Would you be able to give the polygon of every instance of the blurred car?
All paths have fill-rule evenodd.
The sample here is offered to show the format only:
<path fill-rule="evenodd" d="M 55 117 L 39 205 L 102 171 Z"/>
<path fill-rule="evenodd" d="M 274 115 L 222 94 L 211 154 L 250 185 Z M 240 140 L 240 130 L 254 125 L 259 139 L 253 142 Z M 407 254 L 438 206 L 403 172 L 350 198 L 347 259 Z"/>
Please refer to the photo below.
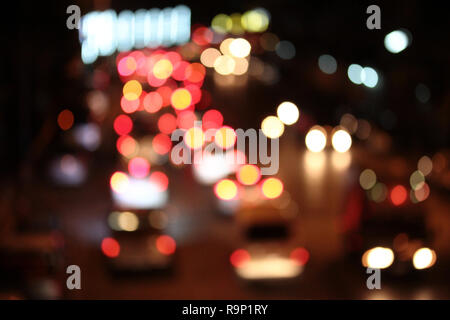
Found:
<path fill-rule="evenodd" d="M 111 236 L 103 239 L 101 246 L 102 251 L 106 258 L 109 266 L 113 272 L 122 273 L 145 273 L 159 271 L 170 271 L 173 265 L 176 248 L 176 241 L 164 232 L 167 225 L 167 215 L 161 210 L 135 210 L 133 211 L 113 211 L 108 218 L 108 224 L 112 230 Z"/>
<path fill-rule="evenodd" d="M 241 208 L 237 213 L 236 217 L 239 225 L 243 228 L 245 239 L 245 245 L 241 248 L 234 251 L 230 257 L 230 262 L 235 272 L 238 277 L 247 281 L 266 282 L 276 282 L 295 279 L 301 275 L 305 266 L 309 259 L 309 253 L 305 248 L 297 246 L 290 234 L 288 220 L 282 216 L 278 210 L 266 204 Z"/>
<path fill-rule="evenodd" d="M 435 251 L 431 247 L 433 235 L 427 228 L 425 218 L 426 214 L 421 203 L 414 203 L 405 198 L 397 201 L 395 193 L 399 185 L 386 186 L 386 195 L 384 200 L 373 201 L 366 192 L 357 187 L 353 188 L 349 194 L 342 222 L 345 233 L 348 253 L 359 260 L 363 267 L 379 269 L 385 269 L 388 274 L 395 276 L 401 276 L 413 273 L 419 270 L 424 270 L 433 266 L 437 259 Z"/>

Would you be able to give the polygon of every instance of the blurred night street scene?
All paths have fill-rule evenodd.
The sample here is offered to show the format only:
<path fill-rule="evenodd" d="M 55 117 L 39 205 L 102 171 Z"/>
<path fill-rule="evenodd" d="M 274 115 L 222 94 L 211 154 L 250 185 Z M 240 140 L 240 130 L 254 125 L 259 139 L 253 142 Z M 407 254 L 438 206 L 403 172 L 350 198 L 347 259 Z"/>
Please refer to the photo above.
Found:
<path fill-rule="evenodd" d="M 200 2 L 124 0 L 17 1 L 4 14 L 1 31 L 4 42 L 1 61 L 0 112 L 0 299 L 394 299 L 419 300 L 450 299 L 450 24 L 447 11 L 432 1 L 214 1 Z M 381 273 L 380 288 L 369 287 L 371 271 Z"/>

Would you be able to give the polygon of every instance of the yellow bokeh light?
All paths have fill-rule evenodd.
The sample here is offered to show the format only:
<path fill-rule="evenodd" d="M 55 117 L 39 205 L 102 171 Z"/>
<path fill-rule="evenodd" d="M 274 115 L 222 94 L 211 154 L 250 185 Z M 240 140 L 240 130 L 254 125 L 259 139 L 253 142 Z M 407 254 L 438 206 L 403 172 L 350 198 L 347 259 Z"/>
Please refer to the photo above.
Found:
<path fill-rule="evenodd" d="M 155 63 L 153 67 L 153 72 L 154 76 L 158 79 L 167 79 L 171 75 L 173 70 L 173 66 L 171 62 L 167 59 L 162 59 Z"/>
<path fill-rule="evenodd" d="M 118 217 L 117 219 L 117 223 L 120 229 L 126 231 L 136 231 L 139 225 L 139 220 L 137 216 L 134 213 L 130 212 L 121 212 Z"/>
<path fill-rule="evenodd" d="M 238 190 L 237 186 L 235 182 L 229 179 L 223 179 L 216 184 L 214 188 L 215 193 L 217 197 L 223 200 L 230 200 L 234 199 L 237 195 Z"/>
<path fill-rule="evenodd" d="M 428 248 L 420 248 L 414 253 L 413 258 L 413 264 L 416 269 L 424 269 L 429 268 L 435 264 L 436 260 L 436 256 L 435 251 Z"/>
<path fill-rule="evenodd" d="M 115 172 L 111 177 L 110 181 L 110 185 L 112 190 L 118 193 L 120 193 L 124 192 L 127 188 L 129 184 L 129 180 L 127 175 L 125 173 L 121 172 Z"/>
<path fill-rule="evenodd" d="M 264 134 L 265 135 L 269 138 L 274 139 L 279 138 L 284 132 L 284 124 L 277 117 L 273 116 L 268 116 L 262 121 L 261 128 Z"/>
<path fill-rule="evenodd" d="M 339 152 L 345 152 L 349 150 L 352 144 L 352 139 L 350 135 L 347 131 L 340 129 L 336 131 L 335 131 L 333 135 L 332 136 L 332 145 L 335 150 Z"/>
<path fill-rule="evenodd" d="M 315 126 L 308 132 L 305 138 L 305 142 L 306 146 L 310 151 L 315 152 L 319 152 L 323 150 L 325 148 L 326 144 L 326 132 L 323 128 L 319 126 Z"/>
<path fill-rule="evenodd" d="M 244 29 L 245 29 L 250 32 L 261 32 L 265 31 L 268 27 L 269 23 L 269 17 L 266 11 L 262 9 L 257 9 L 249 11 L 248 11 L 243 14 L 241 22 Z"/>
<path fill-rule="evenodd" d="M 283 190 L 283 184 L 279 179 L 275 178 L 269 178 L 265 180 L 264 180 L 262 184 L 262 192 L 265 197 L 269 199 L 274 199 L 278 197 L 282 194 Z"/>
<path fill-rule="evenodd" d="M 291 125 L 298 121 L 300 113 L 299 112 L 298 108 L 294 103 L 286 101 L 280 104 L 277 109 L 277 115 L 280 120 L 286 125 Z"/>
<path fill-rule="evenodd" d="M 240 167 L 237 173 L 237 177 L 240 183 L 244 185 L 252 185 L 256 184 L 259 180 L 261 176 L 260 169 L 256 166 L 251 164 L 247 164 Z"/>
<path fill-rule="evenodd" d="M 363 266 L 371 268 L 380 269 L 388 268 L 392 264 L 394 260 L 394 254 L 392 250 L 388 248 L 380 247 L 375 247 L 375 248 L 368 250 L 363 254 L 362 261 Z"/>
<path fill-rule="evenodd" d="M 225 55 L 231 56 L 230 47 L 231 44 L 234 40 L 234 38 L 228 38 L 224 40 L 223 40 L 220 45 L 220 51 Z"/>
<path fill-rule="evenodd" d="M 186 89 L 182 88 L 179 88 L 172 93 L 171 99 L 171 103 L 174 108 L 178 110 L 183 110 L 187 108 L 191 105 L 192 99 L 191 93 Z"/>
<path fill-rule="evenodd" d="M 234 13 L 230 15 L 230 17 L 232 22 L 232 26 L 230 32 L 235 35 L 241 35 L 245 33 L 245 31 L 242 26 L 242 15 L 239 13 Z"/>
<path fill-rule="evenodd" d="M 219 146 L 225 149 L 227 149 L 233 146 L 236 142 L 237 137 L 235 132 L 232 128 L 225 126 L 216 131 L 214 138 L 214 142 Z"/>
<path fill-rule="evenodd" d="M 217 14 L 213 19 L 211 23 L 211 26 L 214 31 L 221 34 L 224 34 L 230 31 L 232 27 L 232 20 L 228 15 L 224 14 Z"/>
<path fill-rule="evenodd" d="M 184 136 L 184 141 L 187 146 L 192 149 L 196 149 L 202 147 L 205 141 L 205 136 L 201 128 L 195 127 L 193 127 L 186 131 L 186 132 Z"/>
<path fill-rule="evenodd" d="M 210 68 L 214 67 L 214 64 L 217 58 L 221 56 L 221 55 L 220 51 L 214 48 L 207 48 L 207 49 L 203 51 L 200 57 L 200 60 L 202 64 L 206 67 L 210 67 Z"/>
<path fill-rule="evenodd" d="M 131 80 L 127 82 L 126 82 L 123 88 L 123 94 L 124 96 L 127 100 L 131 101 L 135 100 L 139 98 L 142 92 L 142 87 L 140 83 L 136 80 Z"/>
<path fill-rule="evenodd" d="M 251 49 L 251 47 L 250 43 L 246 40 L 242 38 L 239 38 L 232 40 L 229 46 L 229 50 L 232 56 L 238 58 L 243 58 L 247 57 L 250 53 Z"/>
<path fill-rule="evenodd" d="M 231 74 L 234 70 L 235 66 L 235 62 L 233 58 L 227 55 L 224 55 L 217 58 L 214 63 L 214 68 L 216 72 L 222 75 L 227 75 Z"/>

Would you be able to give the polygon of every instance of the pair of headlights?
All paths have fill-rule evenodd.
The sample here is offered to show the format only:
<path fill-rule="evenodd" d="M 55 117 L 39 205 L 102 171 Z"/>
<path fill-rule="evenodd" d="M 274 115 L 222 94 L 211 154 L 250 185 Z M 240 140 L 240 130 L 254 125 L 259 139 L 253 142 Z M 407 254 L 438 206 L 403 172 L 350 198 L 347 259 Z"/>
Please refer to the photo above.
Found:
<path fill-rule="evenodd" d="M 380 247 L 376 247 L 366 251 L 362 257 L 362 263 L 364 267 L 379 269 L 383 269 L 387 268 L 393 264 L 394 258 L 394 252 L 390 248 Z M 421 270 L 422 269 L 426 269 L 431 267 L 435 264 L 436 260 L 436 255 L 435 251 L 429 248 L 424 247 L 415 251 L 415 252 L 412 258 L 412 262 L 415 269 Z"/>

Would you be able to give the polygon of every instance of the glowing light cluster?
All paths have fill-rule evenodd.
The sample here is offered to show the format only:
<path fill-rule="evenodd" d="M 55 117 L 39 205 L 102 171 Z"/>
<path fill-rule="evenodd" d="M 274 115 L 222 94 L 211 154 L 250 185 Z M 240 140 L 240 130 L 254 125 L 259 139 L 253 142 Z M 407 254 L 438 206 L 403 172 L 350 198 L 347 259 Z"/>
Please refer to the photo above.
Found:
<path fill-rule="evenodd" d="M 249 65 L 248 56 L 250 55 L 251 47 L 250 43 L 245 38 L 227 38 L 220 43 L 220 51 L 214 48 L 208 48 L 203 51 L 200 57 L 200 61 L 205 67 L 212 68 L 220 75 L 243 75 L 248 71 Z"/>
<path fill-rule="evenodd" d="M 127 10 L 123 11 L 118 14 L 113 10 L 97 11 L 93 11 L 81 17 L 79 35 L 81 46 L 81 56 L 83 63 L 88 64 L 94 63 L 99 56 L 107 56 L 113 54 L 116 50 L 121 51 L 128 51 L 134 48 L 155 48 L 161 46 L 167 47 L 189 41 L 191 26 L 191 10 L 186 6 L 180 5 L 173 8 L 157 9 L 145 10 L 141 9 L 134 12 Z M 119 65 L 119 74 L 125 75 L 135 67 L 131 60 L 128 59 Z"/>
<path fill-rule="evenodd" d="M 240 13 L 235 13 L 230 16 L 222 13 L 215 16 L 212 20 L 211 24 L 211 28 L 216 32 L 220 34 L 232 33 L 237 35 L 242 34 L 246 31 L 251 32 L 264 32 L 268 28 L 270 20 L 270 15 L 266 9 L 260 8 L 255 8 L 255 9 L 248 11 L 241 15 Z"/>
<path fill-rule="evenodd" d="M 351 82 L 355 84 L 363 84 L 369 88 L 373 88 L 377 86 L 379 79 L 378 72 L 377 74 L 376 70 L 370 67 L 363 67 L 357 64 L 351 64 L 347 70 L 347 74 Z"/>

